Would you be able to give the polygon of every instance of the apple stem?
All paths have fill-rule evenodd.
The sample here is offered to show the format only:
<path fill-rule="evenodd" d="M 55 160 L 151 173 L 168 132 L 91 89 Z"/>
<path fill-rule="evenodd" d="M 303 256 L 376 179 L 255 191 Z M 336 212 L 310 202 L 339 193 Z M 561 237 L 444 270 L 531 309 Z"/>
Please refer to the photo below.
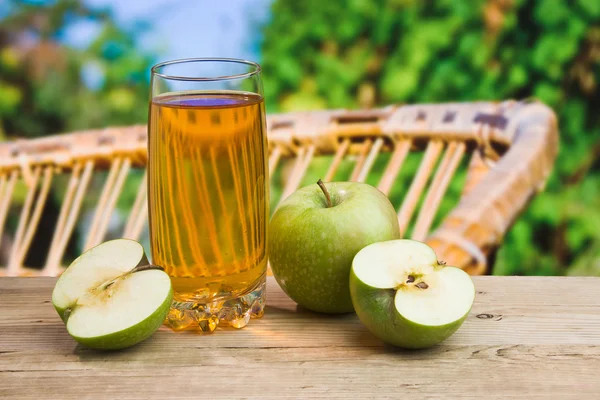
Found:
<path fill-rule="evenodd" d="M 160 266 L 151 264 L 147 264 L 149 265 L 141 265 L 134 268 L 130 271 L 129 272 L 128 274 L 132 274 L 132 273 L 144 271 L 149 270 L 159 270 L 164 271 L 164 268 Z"/>
<path fill-rule="evenodd" d="M 319 179 L 317 183 L 323 192 L 325 196 L 328 209 L 329 208 L 333 207 L 332 206 L 330 195 L 328 191 L 325 186 L 325 185 L 321 179 Z"/>
<path fill-rule="evenodd" d="M 103 290 L 106 290 L 119 280 L 131 274 L 138 272 L 149 270 L 159 270 L 164 271 L 164 268 L 157 265 L 149 264 L 147 265 L 139 265 L 131 270 L 104 284 L 99 287 Z"/>

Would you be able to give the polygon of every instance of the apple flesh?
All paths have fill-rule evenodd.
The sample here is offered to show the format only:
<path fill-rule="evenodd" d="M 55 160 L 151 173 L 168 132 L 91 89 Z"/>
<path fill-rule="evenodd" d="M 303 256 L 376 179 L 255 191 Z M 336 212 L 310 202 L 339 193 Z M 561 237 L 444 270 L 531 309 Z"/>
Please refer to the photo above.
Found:
<path fill-rule="evenodd" d="M 269 241 L 270 263 L 275 278 L 286 294 L 299 304 L 313 311 L 327 313 L 344 313 L 354 311 L 350 296 L 349 277 L 353 257 L 360 249 L 374 242 L 395 239 L 400 237 L 396 213 L 388 198 L 374 187 L 364 183 L 346 182 L 321 183 L 301 188 L 283 201 L 272 217 L 269 228 Z"/>
<path fill-rule="evenodd" d="M 426 348 L 438 344 L 453 334 L 461 325 L 471 309 L 475 295 L 475 288 L 469 275 L 461 269 L 440 265 L 433 249 L 423 243 L 411 240 L 393 240 L 369 245 L 357 253 L 353 261 L 350 279 L 350 287 L 353 304 L 359 318 L 370 331 L 384 341 L 399 347 L 413 349 Z"/>
<path fill-rule="evenodd" d="M 92 348 L 108 350 L 129 347 L 144 340 L 153 334 L 161 325 L 170 309 L 173 293 L 169 276 L 158 267 L 148 264 L 143 248 L 138 242 L 126 239 L 118 239 L 103 243 L 85 252 L 72 263 L 58 279 L 52 295 L 52 303 L 65 324 L 68 332 L 77 342 Z"/>

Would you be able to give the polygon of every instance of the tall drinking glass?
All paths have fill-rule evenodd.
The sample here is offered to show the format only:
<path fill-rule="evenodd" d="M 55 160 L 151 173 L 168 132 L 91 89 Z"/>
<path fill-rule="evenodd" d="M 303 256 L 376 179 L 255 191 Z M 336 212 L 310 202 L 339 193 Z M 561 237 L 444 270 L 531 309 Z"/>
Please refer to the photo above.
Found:
<path fill-rule="evenodd" d="M 149 116 L 148 188 L 151 252 L 154 264 L 162 266 L 171 278 L 174 290 L 174 301 L 166 323 L 173 329 L 198 329 L 207 332 L 224 323 L 237 328 L 244 327 L 252 317 L 261 317 L 264 308 L 267 259 L 266 235 L 269 210 L 268 192 L 267 143 L 262 85 L 259 65 L 248 61 L 232 59 L 187 59 L 161 63 L 152 68 L 151 93 Z"/>

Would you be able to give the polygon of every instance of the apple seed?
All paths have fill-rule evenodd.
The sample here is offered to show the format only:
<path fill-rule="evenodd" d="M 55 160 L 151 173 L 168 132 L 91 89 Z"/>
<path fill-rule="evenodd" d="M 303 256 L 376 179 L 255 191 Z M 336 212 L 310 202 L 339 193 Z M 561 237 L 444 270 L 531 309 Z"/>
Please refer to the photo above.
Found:
<path fill-rule="evenodd" d="M 430 286 L 424 282 L 420 282 L 416 284 L 415 285 L 415 286 L 421 289 L 426 289 Z"/>

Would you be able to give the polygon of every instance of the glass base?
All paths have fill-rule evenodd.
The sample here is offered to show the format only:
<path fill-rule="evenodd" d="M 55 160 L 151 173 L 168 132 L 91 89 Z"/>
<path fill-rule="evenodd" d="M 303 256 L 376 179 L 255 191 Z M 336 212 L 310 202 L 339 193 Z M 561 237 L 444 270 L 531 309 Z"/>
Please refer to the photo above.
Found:
<path fill-rule="evenodd" d="M 202 303 L 190 301 L 174 301 L 165 322 L 167 326 L 176 331 L 185 330 L 198 330 L 202 332 L 212 332 L 220 325 L 230 326 L 239 329 L 245 327 L 252 318 L 260 318 L 264 314 L 264 310 L 266 297 L 266 273 L 253 288 L 249 289 L 246 293 L 234 298 L 225 300 L 220 300 L 208 303 Z"/>

